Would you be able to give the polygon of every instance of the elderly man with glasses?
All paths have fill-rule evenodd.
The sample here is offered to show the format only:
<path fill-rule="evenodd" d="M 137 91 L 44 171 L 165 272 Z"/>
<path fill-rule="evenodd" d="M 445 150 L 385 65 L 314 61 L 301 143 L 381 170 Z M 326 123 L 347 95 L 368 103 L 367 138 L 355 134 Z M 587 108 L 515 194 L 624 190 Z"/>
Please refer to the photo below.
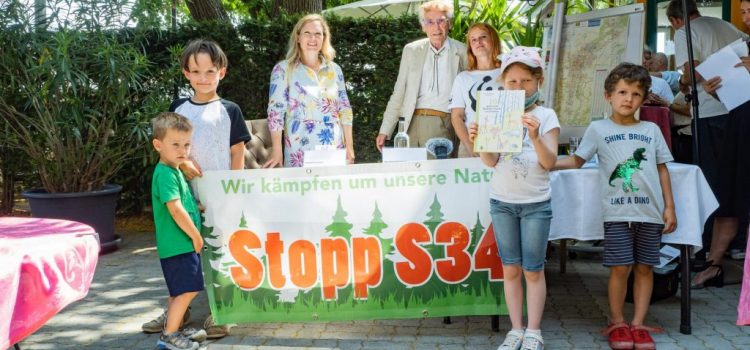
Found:
<path fill-rule="evenodd" d="M 449 1 L 435 0 L 423 4 L 420 8 L 419 16 L 423 30 L 427 37 L 408 44 L 404 47 L 397 80 L 383 116 L 383 120 L 376 141 L 377 148 L 382 151 L 386 138 L 390 137 L 398 123 L 398 117 L 404 117 L 406 130 L 410 140 L 410 147 L 424 147 L 427 140 L 434 137 L 443 137 L 455 142 L 455 134 L 451 123 L 449 106 L 453 81 L 457 74 L 465 69 L 467 65 L 466 46 L 458 41 L 448 38 L 448 34 L 453 17 L 453 5 Z"/>

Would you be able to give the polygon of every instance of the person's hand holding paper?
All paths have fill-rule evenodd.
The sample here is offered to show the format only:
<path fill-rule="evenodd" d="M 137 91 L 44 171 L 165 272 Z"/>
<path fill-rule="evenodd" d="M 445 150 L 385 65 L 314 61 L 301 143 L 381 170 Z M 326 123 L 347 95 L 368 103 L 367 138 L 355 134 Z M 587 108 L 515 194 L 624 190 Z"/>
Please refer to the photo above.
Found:
<path fill-rule="evenodd" d="M 750 74 L 745 66 L 746 60 L 750 65 L 750 59 L 747 58 L 748 54 L 748 48 L 741 40 L 727 46 L 708 57 L 708 59 L 696 67 L 696 71 L 705 77 L 711 77 L 702 83 L 704 90 L 709 93 L 718 97 L 728 110 L 731 110 L 750 100 L 750 91 L 747 90 L 747 86 L 750 86 Z"/>

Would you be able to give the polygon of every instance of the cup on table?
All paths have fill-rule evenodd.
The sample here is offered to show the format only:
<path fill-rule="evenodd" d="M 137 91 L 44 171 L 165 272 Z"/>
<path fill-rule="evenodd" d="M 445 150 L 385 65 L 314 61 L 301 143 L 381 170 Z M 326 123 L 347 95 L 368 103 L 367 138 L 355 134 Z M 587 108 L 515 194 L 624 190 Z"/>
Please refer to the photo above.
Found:
<path fill-rule="evenodd" d="M 570 137 L 569 140 L 568 151 L 568 155 L 573 155 L 576 151 L 580 143 L 581 138 L 579 137 Z"/>

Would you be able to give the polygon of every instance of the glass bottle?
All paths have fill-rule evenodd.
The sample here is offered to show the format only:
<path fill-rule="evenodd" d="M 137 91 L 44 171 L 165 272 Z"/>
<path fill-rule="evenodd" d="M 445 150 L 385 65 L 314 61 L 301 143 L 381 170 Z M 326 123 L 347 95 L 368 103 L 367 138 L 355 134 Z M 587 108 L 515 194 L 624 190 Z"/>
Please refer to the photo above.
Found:
<path fill-rule="evenodd" d="M 394 148 L 409 148 L 410 140 L 409 142 L 409 137 L 405 130 L 405 117 L 399 117 L 398 131 L 394 138 Z"/>

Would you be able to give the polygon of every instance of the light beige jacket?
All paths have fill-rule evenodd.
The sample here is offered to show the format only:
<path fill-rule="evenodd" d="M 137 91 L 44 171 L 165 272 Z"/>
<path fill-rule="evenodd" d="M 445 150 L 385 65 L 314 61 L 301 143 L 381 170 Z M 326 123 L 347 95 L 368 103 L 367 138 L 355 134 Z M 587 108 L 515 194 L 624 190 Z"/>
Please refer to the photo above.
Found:
<path fill-rule="evenodd" d="M 398 123 L 399 116 L 405 117 L 405 130 L 408 130 L 409 126 L 416 104 L 421 82 L 423 67 L 430 45 L 429 39 L 425 38 L 409 43 L 404 47 L 399 69 L 398 77 L 385 111 L 379 133 L 391 136 Z M 447 86 L 452 87 L 453 81 L 456 75 L 467 68 L 466 46 L 462 43 L 448 37 L 449 42 L 449 56 L 448 54 L 451 80 Z"/>

